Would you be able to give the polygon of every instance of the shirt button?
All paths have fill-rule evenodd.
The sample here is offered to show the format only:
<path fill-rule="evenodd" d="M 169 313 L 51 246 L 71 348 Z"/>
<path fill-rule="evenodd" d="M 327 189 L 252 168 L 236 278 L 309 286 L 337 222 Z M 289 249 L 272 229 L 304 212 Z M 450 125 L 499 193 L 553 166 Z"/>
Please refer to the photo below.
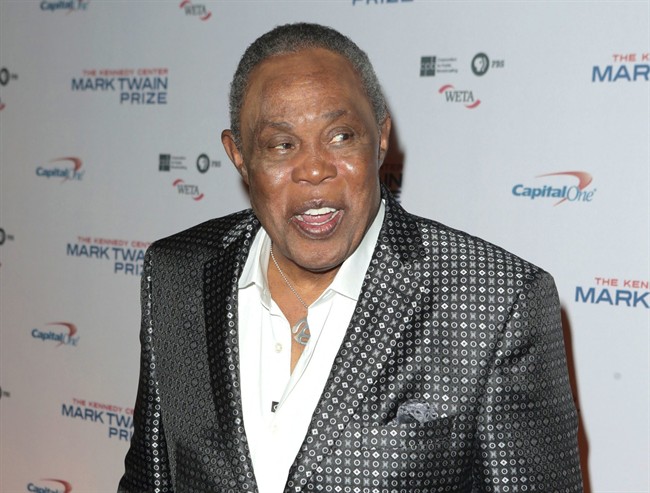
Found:
<path fill-rule="evenodd" d="M 275 346 L 275 351 L 276 353 L 280 353 L 282 350 L 283 349 L 282 344 L 278 343 L 276 343 Z"/>

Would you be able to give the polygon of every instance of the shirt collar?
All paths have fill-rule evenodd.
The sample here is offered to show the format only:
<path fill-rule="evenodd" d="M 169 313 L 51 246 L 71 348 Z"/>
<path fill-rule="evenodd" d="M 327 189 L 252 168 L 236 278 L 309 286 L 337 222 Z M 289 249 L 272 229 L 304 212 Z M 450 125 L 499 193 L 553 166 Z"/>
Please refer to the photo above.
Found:
<path fill-rule="evenodd" d="M 373 254 L 385 215 L 385 204 L 382 198 L 377 214 L 356 250 L 342 265 L 333 281 L 321 297 L 330 290 L 354 300 L 358 300 L 364 278 Z M 267 271 L 270 254 L 270 238 L 262 226 L 255 237 L 238 283 L 238 289 L 244 289 L 254 285 L 258 287 L 262 303 L 268 308 L 272 303 L 267 281 Z"/>
<path fill-rule="evenodd" d="M 262 226 L 258 231 L 252 243 L 250 251 L 239 279 L 238 286 L 239 289 L 245 289 L 254 285 L 258 287 L 262 304 L 268 309 L 271 305 L 271 299 L 270 292 L 267 281 L 267 273 L 268 263 L 270 256 L 270 238 Z"/>

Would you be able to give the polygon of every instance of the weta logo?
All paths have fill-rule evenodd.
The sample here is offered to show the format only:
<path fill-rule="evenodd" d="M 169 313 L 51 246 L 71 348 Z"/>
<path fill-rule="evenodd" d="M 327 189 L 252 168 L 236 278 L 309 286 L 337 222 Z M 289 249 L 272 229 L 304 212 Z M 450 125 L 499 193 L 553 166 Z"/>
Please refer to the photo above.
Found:
<path fill-rule="evenodd" d="M 190 0 L 184 0 L 180 3 L 179 7 L 185 11 L 185 15 L 198 17 L 201 21 L 205 21 L 209 19 L 212 14 L 207 8 L 204 4 L 195 4 Z"/>
<path fill-rule="evenodd" d="M 467 109 L 473 109 L 477 107 L 481 104 L 480 100 L 476 98 L 471 90 L 456 90 L 452 84 L 443 85 L 438 91 L 440 95 L 444 93 L 445 101 L 449 103 L 463 104 Z"/>
<path fill-rule="evenodd" d="M 191 196 L 193 200 L 198 201 L 204 198 L 204 194 L 199 191 L 198 185 L 186 184 L 183 179 L 178 179 L 173 182 L 172 186 L 176 188 L 178 193 L 182 195 L 186 195 Z"/>

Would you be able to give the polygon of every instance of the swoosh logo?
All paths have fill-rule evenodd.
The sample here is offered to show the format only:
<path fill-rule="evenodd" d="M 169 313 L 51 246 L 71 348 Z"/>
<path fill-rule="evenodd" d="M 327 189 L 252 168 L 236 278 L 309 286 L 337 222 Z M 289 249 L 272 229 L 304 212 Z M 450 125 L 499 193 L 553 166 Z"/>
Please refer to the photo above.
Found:
<path fill-rule="evenodd" d="M 173 186 L 175 187 L 180 184 L 184 184 L 184 180 L 182 179 L 177 179 L 173 182 Z M 192 200 L 198 201 L 205 197 L 203 193 L 200 193 L 199 195 L 191 197 L 194 199 Z"/>
<path fill-rule="evenodd" d="M 183 8 L 187 5 L 191 5 L 193 1 L 189 0 L 183 0 L 178 7 Z M 209 19 L 212 15 L 212 13 L 211 12 L 207 12 L 206 14 L 198 18 L 201 19 L 199 20 L 205 21 Z"/>
<path fill-rule="evenodd" d="M 60 157 L 62 158 L 57 158 L 50 161 L 51 163 L 68 161 L 72 163 L 73 167 L 73 176 L 81 169 L 82 165 L 83 165 L 81 160 L 77 157 Z M 63 182 L 67 181 L 70 178 L 65 178 L 64 177 Z"/>
<path fill-rule="evenodd" d="M 592 176 L 589 173 L 581 171 L 569 171 L 565 172 L 558 172 L 539 175 L 536 177 L 561 176 L 572 176 L 578 179 L 578 189 L 581 191 L 585 189 L 593 180 Z M 553 205 L 556 206 L 562 203 L 568 199 L 565 197 Z"/>
<path fill-rule="evenodd" d="M 448 90 L 453 90 L 454 86 L 450 84 L 445 84 L 447 85 L 444 85 L 438 90 L 439 94 L 442 94 Z M 477 107 L 481 104 L 481 100 L 477 99 L 476 101 L 471 104 L 467 105 L 464 106 L 469 109 L 473 109 Z"/>
<path fill-rule="evenodd" d="M 73 489 L 71 484 L 67 481 L 61 480 L 60 479 L 46 478 L 47 479 L 42 479 L 42 481 L 45 481 L 58 483 L 64 487 L 64 493 L 68 493 L 72 492 Z"/>
<path fill-rule="evenodd" d="M 48 323 L 45 325 L 52 326 L 62 326 L 67 328 L 68 330 L 68 335 L 71 339 L 77 332 L 77 329 L 75 325 L 71 323 L 65 322 L 50 322 L 52 323 Z M 63 342 L 61 342 L 55 347 L 57 347 L 63 344 Z"/>

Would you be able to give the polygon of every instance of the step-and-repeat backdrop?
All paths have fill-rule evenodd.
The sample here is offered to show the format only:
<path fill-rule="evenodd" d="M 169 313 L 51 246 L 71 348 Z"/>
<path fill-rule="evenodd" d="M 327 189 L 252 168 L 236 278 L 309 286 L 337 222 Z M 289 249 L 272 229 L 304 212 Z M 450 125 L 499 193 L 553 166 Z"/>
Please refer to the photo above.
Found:
<path fill-rule="evenodd" d="M 0 359 L 0 490 L 4 492 L 114 492 L 132 432 L 132 415 L 139 364 L 139 284 L 144 251 L 152 241 L 205 220 L 247 207 L 246 191 L 221 146 L 219 132 L 228 126 L 227 95 L 231 76 L 246 45 L 275 25 L 302 20 L 326 23 L 348 35 L 369 53 L 387 94 L 395 126 L 391 151 L 381 176 L 409 210 L 484 237 L 544 267 L 554 275 L 560 292 L 573 388 L 581 419 L 580 442 L 586 489 L 592 492 L 649 492 L 649 315 L 650 5 L 647 1 L 521 2 L 442 2 L 421 0 L 235 1 L 0 0 Z"/>

